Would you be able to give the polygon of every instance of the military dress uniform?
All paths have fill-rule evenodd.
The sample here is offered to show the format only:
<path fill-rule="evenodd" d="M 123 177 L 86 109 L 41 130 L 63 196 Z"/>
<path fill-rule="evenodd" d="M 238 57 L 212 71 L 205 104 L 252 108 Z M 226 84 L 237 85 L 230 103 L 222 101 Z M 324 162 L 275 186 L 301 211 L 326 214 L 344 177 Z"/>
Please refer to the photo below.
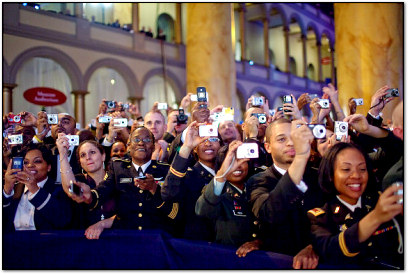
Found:
<path fill-rule="evenodd" d="M 215 195 L 214 190 L 214 178 L 204 189 L 202 194 L 197 201 L 195 209 L 196 214 L 200 216 L 206 217 L 215 221 L 216 242 L 219 243 L 229 245 L 240 246 L 246 242 L 256 240 L 258 237 L 258 222 L 253 215 L 246 198 L 245 188 L 241 194 L 235 186 L 226 181 L 220 196 Z"/>
<path fill-rule="evenodd" d="M 169 168 L 169 165 L 152 160 L 150 164 L 144 172 L 152 175 L 158 184 L 155 194 L 153 195 L 147 190 L 143 190 L 134 185 L 134 178 L 139 176 L 131 160 L 123 158 L 124 159 L 115 159 L 112 163 L 110 170 L 105 180 L 95 189 L 91 190 L 92 196 L 92 202 L 90 205 L 91 210 L 97 208 L 99 204 L 104 204 L 109 198 L 113 197 L 115 201 L 116 215 L 112 228 L 123 229 L 136 229 L 140 230 L 149 229 L 162 229 L 173 234 L 174 221 L 178 214 L 178 203 L 166 202 L 162 200 L 160 192 L 160 182 L 164 180 Z"/>
<path fill-rule="evenodd" d="M 361 201 L 362 208 L 356 208 L 353 212 L 335 197 L 327 203 L 321 208 L 315 208 L 308 211 L 308 216 L 311 222 L 311 228 L 313 248 L 320 257 L 320 261 L 333 264 L 353 264 L 374 269 L 395 269 L 395 267 L 403 268 L 403 255 L 398 253 L 399 244 L 398 235 L 398 229 L 393 221 L 387 222 L 381 225 L 366 242 L 359 243 L 358 236 L 358 225 L 360 220 L 376 207 L 377 198 L 364 195 Z"/>
<path fill-rule="evenodd" d="M 164 201 L 180 202 L 180 207 L 181 219 L 179 225 L 179 231 L 178 235 L 184 238 L 198 240 L 213 241 L 215 236 L 213 222 L 205 218 L 197 216 L 195 213 L 195 205 L 197 200 L 201 194 L 203 187 L 209 183 L 214 176 L 208 171 L 198 162 L 191 168 L 189 166 L 190 160 L 180 157 L 177 153 L 167 175 L 161 190 L 161 195 Z"/>

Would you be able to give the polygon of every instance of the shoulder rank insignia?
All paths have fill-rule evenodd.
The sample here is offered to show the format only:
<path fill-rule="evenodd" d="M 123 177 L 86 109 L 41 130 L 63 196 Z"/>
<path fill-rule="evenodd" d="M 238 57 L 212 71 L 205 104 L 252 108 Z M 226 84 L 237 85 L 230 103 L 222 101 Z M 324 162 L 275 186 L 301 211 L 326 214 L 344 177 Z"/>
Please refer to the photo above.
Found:
<path fill-rule="evenodd" d="M 125 162 L 131 162 L 129 159 L 125 158 L 117 158 L 113 159 L 114 162 L 118 161 Z"/>
<path fill-rule="evenodd" d="M 320 208 L 315 208 L 310 210 L 307 212 L 315 216 L 316 217 L 326 212 Z"/>
<path fill-rule="evenodd" d="M 187 168 L 188 171 L 192 171 L 193 169 L 190 167 Z"/>
<path fill-rule="evenodd" d="M 156 165 L 152 165 L 152 168 L 157 168 L 157 166 Z"/>

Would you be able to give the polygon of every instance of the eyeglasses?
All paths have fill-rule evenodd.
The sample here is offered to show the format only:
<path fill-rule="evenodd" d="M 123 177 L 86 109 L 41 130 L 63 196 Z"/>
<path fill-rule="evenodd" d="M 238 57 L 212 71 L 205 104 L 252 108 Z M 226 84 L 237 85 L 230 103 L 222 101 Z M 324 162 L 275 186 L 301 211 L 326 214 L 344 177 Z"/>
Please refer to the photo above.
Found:
<path fill-rule="evenodd" d="M 145 143 L 149 143 L 153 140 L 150 138 L 144 138 L 142 139 L 137 137 L 133 139 L 135 143 L 140 143 L 138 142 L 143 141 Z"/>
<path fill-rule="evenodd" d="M 221 140 L 219 138 L 215 137 L 210 137 L 208 140 L 208 141 L 213 142 L 218 142 Z"/>

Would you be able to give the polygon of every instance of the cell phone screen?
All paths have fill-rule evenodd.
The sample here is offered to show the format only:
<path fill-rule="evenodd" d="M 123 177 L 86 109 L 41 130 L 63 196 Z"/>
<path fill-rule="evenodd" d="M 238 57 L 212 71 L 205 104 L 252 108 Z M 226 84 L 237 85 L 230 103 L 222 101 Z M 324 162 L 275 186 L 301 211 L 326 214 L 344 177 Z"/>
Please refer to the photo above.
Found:
<path fill-rule="evenodd" d="M 81 194 L 81 189 L 78 185 L 74 184 L 71 180 L 70 183 L 69 191 L 74 194 L 78 196 L 82 195 Z"/>

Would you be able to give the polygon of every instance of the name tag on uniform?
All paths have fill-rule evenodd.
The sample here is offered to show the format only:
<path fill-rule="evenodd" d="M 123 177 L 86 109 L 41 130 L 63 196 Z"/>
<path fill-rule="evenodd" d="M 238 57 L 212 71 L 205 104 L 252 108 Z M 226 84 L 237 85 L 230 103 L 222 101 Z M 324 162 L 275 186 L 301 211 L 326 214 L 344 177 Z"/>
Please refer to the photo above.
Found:
<path fill-rule="evenodd" d="M 120 181 L 120 183 L 132 183 L 133 179 L 131 178 L 121 178 Z"/>

